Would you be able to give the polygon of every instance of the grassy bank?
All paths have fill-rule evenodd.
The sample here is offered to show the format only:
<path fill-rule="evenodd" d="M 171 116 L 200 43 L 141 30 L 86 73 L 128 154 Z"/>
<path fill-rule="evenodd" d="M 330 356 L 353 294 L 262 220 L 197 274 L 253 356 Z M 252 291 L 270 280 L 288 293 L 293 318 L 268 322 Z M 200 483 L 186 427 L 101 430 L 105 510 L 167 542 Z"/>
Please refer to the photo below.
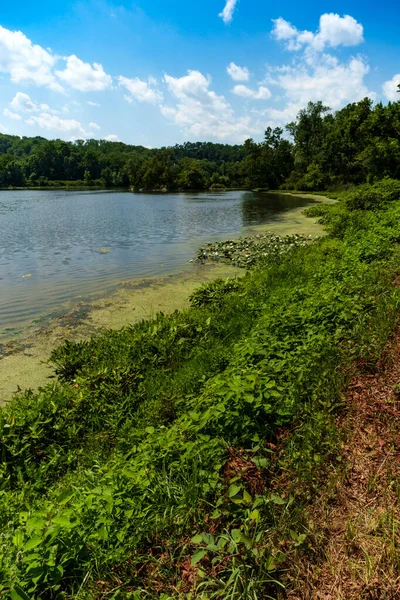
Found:
<path fill-rule="evenodd" d="M 191 295 L 191 308 L 100 335 L 79 344 L 68 343 L 51 354 L 59 380 L 36 394 L 25 392 L 0 414 L 1 467 L 0 492 L 1 594 L 14 598 L 115 598 L 172 598 L 247 599 L 283 597 L 292 566 L 300 556 L 316 557 L 321 550 L 318 533 L 310 525 L 306 509 L 339 460 L 339 437 L 334 417 L 342 407 L 343 391 L 356 366 L 367 372 L 373 370 L 399 315 L 400 291 L 392 282 L 399 275 L 400 245 L 400 191 L 393 181 L 351 192 L 336 205 L 308 208 L 323 219 L 328 236 L 307 244 L 294 245 L 289 252 L 259 252 L 250 272 L 241 278 L 217 281 L 199 289 Z"/>

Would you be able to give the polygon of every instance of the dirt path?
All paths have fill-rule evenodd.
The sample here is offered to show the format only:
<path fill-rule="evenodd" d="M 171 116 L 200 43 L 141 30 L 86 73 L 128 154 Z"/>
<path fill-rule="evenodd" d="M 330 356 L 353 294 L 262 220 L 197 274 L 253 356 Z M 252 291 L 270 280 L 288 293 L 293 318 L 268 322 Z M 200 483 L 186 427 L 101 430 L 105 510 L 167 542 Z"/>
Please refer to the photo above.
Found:
<path fill-rule="evenodd" d="M 393 337 L 375 375 L 358 376 L 352 381 L 346 397 L 347 410 L 338 425 L 346 432 L 346 441 L 342 449 L 342 471 L 336 474 L 321 497 L 317 501 L 312 512 L 313 527 L 322 537 L 321 548 L 324 548 L 324 556 L 319 564 L 308 562 L 302 564 L 300 576 L 288 596 L 291 600 L 400 600 L 400 327 Z"/>

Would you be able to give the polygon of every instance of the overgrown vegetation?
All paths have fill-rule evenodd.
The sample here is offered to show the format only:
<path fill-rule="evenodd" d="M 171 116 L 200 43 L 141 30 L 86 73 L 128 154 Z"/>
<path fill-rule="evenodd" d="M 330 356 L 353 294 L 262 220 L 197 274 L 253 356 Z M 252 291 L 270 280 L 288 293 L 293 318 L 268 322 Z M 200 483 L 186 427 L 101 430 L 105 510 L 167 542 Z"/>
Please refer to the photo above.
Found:
<path fill-rule="evenodd" d="M 299 112 L 296 121 L 287 125 L 286 130 L 293 140 L 285 139 L 284 130 L 267 128 L 262 143 L 257 143 L 250 139 L 242 145 L 234 145 L 197 142 L 178 145 L 171 148 L 152 149 L 102 140 L 78 140 L 73 143 L 58 140 L 48 141 L 41 137 L 29 138 L 0 134 L 0 187 L 18 186 L 67 187 L 130 187 L 136 190 L 181 190 L 224 189 L 228 187 L 256 188 L 262 190 L 285 188 L 301 190 L 322 190 L 351 186 L 378 181 L 385 177 L 400 179 L 400 102 L 373 105 L 371 99 L 366 98 L 360 102 L 353 103 L 334 113 L 320 102 L 312 103 Z"/>
<path fill-rule="evenodd" d="M 62 346 L 51 355 L 59 380 L 36 393 L 22 392 L 0 415 L 0 595 L 13 598 L 144 599 L 190 598 L 246 600 L 282 597 L 288 570 L 298 555 L 316 556 L 321 550 L 319 537 L 308 525 L 306 508 L 338 459 L 338 434 L 334 418 L 342 403 L 342 392 L 355 364 L 371 372 L 397 320 L 400 303 L 399 288 L 391 283 L 399 275 L 400 241 L 400 196 L 397 181 L 386 181 L 380 186 L 367 186 L 321 212 L 329 236 L 291 250 L 253 268 L 240 279 L 216 282 L 193 293 L 190 309 L 97 336 L 90 341 Z M 371 209 L 368 199 L 375 195 L 383 200 Z"/>

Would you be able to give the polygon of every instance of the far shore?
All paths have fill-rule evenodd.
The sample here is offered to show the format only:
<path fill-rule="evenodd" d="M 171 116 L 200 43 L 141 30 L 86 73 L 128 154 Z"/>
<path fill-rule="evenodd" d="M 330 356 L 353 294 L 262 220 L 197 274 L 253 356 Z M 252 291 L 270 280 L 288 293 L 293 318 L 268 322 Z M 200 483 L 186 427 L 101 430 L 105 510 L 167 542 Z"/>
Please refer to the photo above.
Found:
<path fill-rule="evenodd" d="M 10 401 L 14 393 L 19 389 L 31 388 L 36 389 L 52 381 L 53 372 L 47 361 L 53 349 L 62 344 L 65 340 L 78 341 L 86 339 L 106 329 L 116 329 L 154 316 L 159 312 L 169 313 L 189 306 L 188 298 L 193 291 L 201 285 L 219 278 L 242 276 L 245 270 L 225 264 L 212 264 L 200 265 L 193 263 L 180 273 L 156 278 L 122 282 L 110 293 L 102 297 L 96 297 L 91 300 L 79 301 L 54 318 L 44 316 L 39 323 L 33 322 L 24 326 L 14 334 L 0 331 L 0 404 Z M 278 222 L 271 222 L 263 225 L 244 228 L 241 236 L 270 232 L 279 235 L 299 234 L 317 236 L 324 233 L 317 219 L 304 216 L 304 207 L 300 207 L 283 214 Z M 320 195 L 306 194 L 311 199 L 325 203 L 331 203 L 335 201 Z M 297 195 L 291 192 L 279 192 L 291 195 Z"/>
<path fill-rule="evenodd" d="M 27 190 L 32 191 L 57 191 L 61 190 L 70 191 L 96 191 L 119 192 L 129 192 L 137 194 L 145 194 L 154 193 L 158 194 L 181 193 L 193 193 L 216 192 L 239 191 L 270 191 L 268 190 L 262 190 L 239 187 L 213 187 L 202 189 L 181 189 L 183 188 L 170 189 L 165 188 L 143 189 L 145 188 L 137 189 L 130 187 L 112 187 L 89 185 L 75 185 L 77 186 L 71 185 L 28 186 L 20 187 L 14 186 L 4 187 L 0 187 L 0 191 L 23 191 Z M 279 191 L 275 193 L 280 193 Z"/>

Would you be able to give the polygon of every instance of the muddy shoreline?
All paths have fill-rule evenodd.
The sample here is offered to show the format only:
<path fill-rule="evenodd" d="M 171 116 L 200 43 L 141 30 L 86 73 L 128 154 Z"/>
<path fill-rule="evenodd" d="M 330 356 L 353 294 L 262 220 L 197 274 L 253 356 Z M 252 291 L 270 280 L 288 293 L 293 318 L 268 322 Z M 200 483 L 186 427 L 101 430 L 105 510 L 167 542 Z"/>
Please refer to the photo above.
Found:
<path fill-rule="evenodd" d="M 16 330 L 3 329 L 0 333 L 0 404 L 7 403 L 19 389 L 36 389 L 52 381 L 53 371 L 47 361 L 51 351 L 66 340 L 75 341 L 86 339 L 105 329 L 116 329 L 154 316 L 159 312 L 170 313 L 177 309 L 182 309 L 188 307 L 188 297 L 199 286 L 220 277 L 224 278 L 244 275 L 246 270 L 226 264 L 212 264 L 200 265 L 193 263 L 179 273 L 155 278 L 121 282 L 111 291 L 103 296 L 79 300 L 67 307 L 56 307 L 53 312 L 31 322 Z M 242 236 L 268 232 L 283 235 L 294 233 L 316 236 L 324 233 L 317 220 L 305 217 L 302 207 L 283 214 L 279 221 L 259 226 L 248 227 L 243 230 Z M 333 202 L 326 198 L 308 195 L 319 202 Z"/>

